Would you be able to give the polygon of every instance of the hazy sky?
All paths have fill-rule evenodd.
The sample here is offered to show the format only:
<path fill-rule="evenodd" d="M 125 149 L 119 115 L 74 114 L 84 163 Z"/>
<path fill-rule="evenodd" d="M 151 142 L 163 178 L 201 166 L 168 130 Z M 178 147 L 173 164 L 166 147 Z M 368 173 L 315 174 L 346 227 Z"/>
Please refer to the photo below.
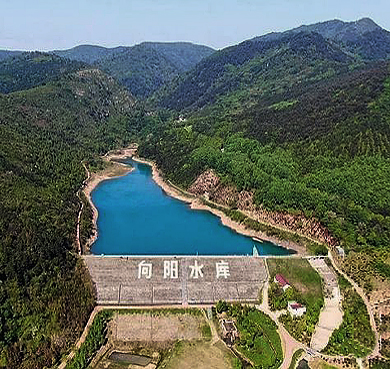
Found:
<path fill-rule="evenodd" d="M 231 45 L 252 37 L 273 31 L 283 31 L 297 26 L 336 18 L 349 21 L 364 17 L 370 17 L 384 28 L 390 30 L 390 0 L 214 0 L 210 1 L 202 0 L 27 0 L 0 0 L 0 49 L 46 50 L 68 48 L 81 44 L 98 44 L 104 46 L 132 45 L 144 41 L 189 41 L 219 48 Z"/>

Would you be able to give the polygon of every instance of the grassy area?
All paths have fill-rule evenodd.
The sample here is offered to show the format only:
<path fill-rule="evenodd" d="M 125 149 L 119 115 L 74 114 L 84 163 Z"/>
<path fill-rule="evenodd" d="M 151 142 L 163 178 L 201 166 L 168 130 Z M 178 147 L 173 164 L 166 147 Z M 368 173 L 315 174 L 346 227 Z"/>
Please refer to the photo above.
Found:
<path fill-rule="evenodd" d="M 112 311 L 106 310 L 98 313 L 95 318 L 90 328 L 87 336 L 85 341 L 77 351 L 73 359 L 66 365 L 66 369 L 83 369 L 88 367 L 90 361 L 103 344 L 106 339 L 106 335 L 107 323 L 111 319 L 113 315 Z"/>
<path fill-rule="evenodd" d="M 277 331 L 277 327 L 270 317 L 255 308 L 238 304 L 233 304 L 218 302 L 217 309 L 218 312 L 226 312 L 228 316 L 236 320 L 237 326 L 240 336 L 239 340 L 236 342 L 235 347 L 241 354 L 252 362 L 255 368 L 278 368 L 283 360 L 283 355 L 280 338 Z"/>
<path fill-rule="evenodd" d="M 347 355 L 351 354 L 357 357 L 363 357 L 369 354 L 373 349 L 375 342 L 375 337 L 374 333 L 371 329 L 370 321 L 366 306 L 361 298 L 348 282 L 343 277 L 339 277 L 339 285 L 344 298 L 343 299 L 342 305 L 344 312 L 343 321 L 340 327 L 336 330 L 333 333 L 329 340 L 328 344 L 323 351 L 327 354 L 334 355 Z"/>
<path fill-rule="evenodd" d="M 199 369 L 232 369 L 241 368 L 237 365 L 237 361 L 234 357 L 222 342 L 217 343 L 212 345 L 210 342 L 198 341 L 178 341 L 172 350 L 168 353 L 159 366 L 159 368 L 164 369 L 198 368 Z"/>
<path fill-rule="evenodd" d="M 325 361 L 321 359 L 317 359 L 311 362 L 310 363 L 310 368 L 313 369 L 338 369 L 338 367 L 334 366 L 333 366 L 329 364 Z"/>
<path fill-rule="evenodd" d="M 278 110 L 283 110 L 293 106 L 299 101 L 297 100 L 290 100 L 286 101 L 281 101 L 272 105 L 267 108 L 271 109 Z"/>
<path fill-rule="evenodd" d="M 295 369 L 299 359 L 304 352 L 304 350 L 303 349 L 299 349 L 294 352 L 291 362 L 289 366 L 289 369 Z"/>
<path fill-rule="evenodd" d="M 288 301 L 293 300 L 297 301 L 305 305 L 307 310 L 306 314 L 299 318 L 293 318 L 288 314 L 281 315 L 280 319 L 286 328 L 293 337 L 302 342 L 308 344 L 318 321 L 320 312 L 324 302 L 321 277 L 310 265 L 306 259 L 268 259 L 267 261 L 271 279 L 272 282 L 276 274 L 282 274 L 289 282 L 292 287 L 285 292 L 279 288 L 276 284 L 272 283 L 269 290 L 269 300 L 271 309 L 276 310 L 282 310 L 287 308 Z"/>
<path fill-rule="evenodd" d="M 210 326 L 208 323 L 206 323 L 202 325 L 201 328 L 202 337 L 207 340 L 211 340 L 212 336 L 212 334 Z"/>

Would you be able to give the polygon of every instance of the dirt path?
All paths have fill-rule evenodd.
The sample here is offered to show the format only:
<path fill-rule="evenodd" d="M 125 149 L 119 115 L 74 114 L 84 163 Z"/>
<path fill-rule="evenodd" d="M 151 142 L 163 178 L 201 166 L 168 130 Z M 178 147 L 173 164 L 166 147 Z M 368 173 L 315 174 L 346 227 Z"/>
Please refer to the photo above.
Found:
<path fill-rule="evenodd" d="M 78 215 L 76 231 L 76 245 L 78 252 L 79 255 L 82 255 L 82 248 L 80 240 L 80 226 L 81 216 L 84 209 L 84 204 L 81 198 L 80 193 L 82 191 L 83 191 L 87 184 L 90 179 L 90 173 L 84 162 L 82 161 L 81 163 L 84 168 L 87 175 L 87 177 L 83 182 L 81 188 L 77 191 L 77 195 L 81 204 L 81 206 Z"/>
<path fill-rule="evenodd" d="M 126 148 L 128 149 L 117 150 L 107 153 L 103 156 L 103 160 L 107 163 L 111 163 L 111 166 L 101 171 L 91 174 L 84 162 L 82 164 L 87 172 L 87 179 L 83 183 L 81 188 L 89 202 L 93 212 L 93 222 L 94 232 L 84 247 L 88 250 L 98 237 L 97 226 L 98 211 L 93 202 L 91 196 L 92 192 L 101 181 L 126 175 L 134 169 L 125 164 L 114 162 L 114 160 L 123 159 L 132 156 L 135 152 L 135 148 Z M 76 242 L 81 253 L 83 253 L 79 238 L 79 222 L 78 220 L 77 229 L 77 237 Z M 79 213 L 79 221 L 81 217 L 81 209 Z"/>
<path fill-rule="evenodd" d="M 255 308 L 257 308 L 269 316 L 277 324 L 278 328 L 278 332 L 280 336 L 282 345 L 284 359 L 280 369 L 288 369 L 294 352 L 300 348 L 305 349 L 306 351 L 306 346 L 294 339 L 283 326 L 278 319 L 280 312 L 274 312 L 270 310 L 269 305 L 268 294 L 269 282 L 269 276 L 270 278 L 267 262 L 266 263 L 266 268 L 268 277 L 263 287 L 262 294 L 262 303 Z"/>
<path fill-rule="evenodd" d="M 341 300 L 341 295 L 336 276 L 323 259 L 313 258 L 307 258 L 308 261 L 312 267 L 316 270 L 323 280 L 323 291 L 325 295 L 324 302 L 324 306 L 321 311 L 315 331 L 311 339 L 310 347 L 314 350 L 319 351 L 323 350 L 326 346 L 334 330 L 338 328 L 341 324 L 343 319 L 343 314 Z"/>
<path fill-rule="evenodd" d="M 292 357 L 295 351 L 301 348 L 305 350 L 307 349 L 307 347 L 293 338 L 278 320 L 278 316 L 277 312 L 274 312 L 269 309 L 268 300 L 268 281 L 264 285 L 263 289 L 262 304 L 257 306 L 256 307 L 263 312 L 272 318 L 272 320 L 276 323 L 278 328 L 278 332 L 280 336 L 282 345 L 284 359 L 280 369 L 288 369 L 291 362 Z"/>

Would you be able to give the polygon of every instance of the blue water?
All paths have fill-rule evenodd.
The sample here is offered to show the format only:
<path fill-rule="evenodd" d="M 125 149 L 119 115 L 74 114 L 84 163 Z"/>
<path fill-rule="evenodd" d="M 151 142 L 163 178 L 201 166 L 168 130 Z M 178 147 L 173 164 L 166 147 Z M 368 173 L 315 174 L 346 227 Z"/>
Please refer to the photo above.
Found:
<path fill-rule="evenodd" d="M 259 254 L 283 255 L 288 254 L 288 250 L 268 242 L 254 242 L 251 238 L 240 235 L 227 227 L 223 226 L 219 218 L 209 212 L 190 209 L 189 205 L 165 194 L 163 190 L 153 181 L 151 167 L 147 165 L 128 160 L 127 162 L 135 167 L 134 171 L 125 176 L 101 182 L 92 193 L 92 199 L 99 212 L 97 224 L 99 237 L 92 247 L 93 254 L 122 255 L 240 255 L 252 254 L 253 245 L 256 244 Z"/>

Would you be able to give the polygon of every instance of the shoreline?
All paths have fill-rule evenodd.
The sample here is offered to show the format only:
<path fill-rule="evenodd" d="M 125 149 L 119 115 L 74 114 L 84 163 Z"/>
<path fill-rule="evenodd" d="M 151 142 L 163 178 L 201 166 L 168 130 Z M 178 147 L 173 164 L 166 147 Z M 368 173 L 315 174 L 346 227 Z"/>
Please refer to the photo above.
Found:
<path fill-rule="evenodd" d="M 103 169 L 104 170 L 94 173 L 90 172 L 84 164 L 84 166 L 87 172 L 88 176 L 84 184 L 82 191 L 86 197 L 91 207 L 93 215 L 92 217 L 93 229 L 93 233 L 84 246 L 80 246 L 84 254 L 90 253 L 91 247 L 98 237 L 97 218 L 98 220 L 98 210 L 92 200 L 92 192 L 100 183 L 106 180 L 122 177 L 132 172 L 135 169 L 123 163 L 115 162 L 112 160 L 124 159 L 130 157 L 135 153 L 135 149 L 131 148 L 132 149 L 113 150 L 105 154 L 102 158 L 106 163 L 111 163 L 111 167 Z"/>
<path fill-rule="evenodd" d="M 133 156 L 132 159 L 137 162 L 149 165 L 152 169 L 152 177 L 156 184 L 160 186 L 167 195 L 189 204 L 191 209 L 198 210 L 207 211 L 219 217 L 223 225 L 242 235 L 253 238 L 258 238 L 265 241 L 271 242 L 278 246 L 294 251 L 301 256 L 306 256 L 307 254 L 306 248 L 291 241 L 285 241 L 268 235 L 262 232 L 252 230 L 239 223 L 234 221 L 221 211 L 204 204 L 199 197 L 178 188 L 165 180 L 154 162 L 148 160 L 143 158 Z M 222 206 L 217 204 L 215 205 Z"/>
<path fill-rule="evenodd" d="M 87 198 L 91 206 L 93 213 L 93 233 L 84 246 L 84 254 L 90 253 L 91 247 L 98 237 L 97 221 L 98 215 L 98 211 L 92 200 L 91 193 L 103 181 L 123 176 L 128 174 L 135 169 L 123 163 L 113 162 L 114 160 L 130 158 L 136 162 L 148 165 L 152 168 L 152 179 L 167 195 L 189 204 L 191 209 L 196 210 L 207 211 L 220 218 L 222 224 L 239 234 L 252 238 L 256 238 L 273 243 L 276 245 L 296 252 L 296 255 L 301 256 L 308 255 L 306 248 L 291 241 L 282 240 L 259 231 L 252 230 L 239 223 L 234 221 L 221 211 L 204 204 L 200 198 L 177 187 L 164 179 L 156 164 L 149 160 L 136 156 L 136 148 L 129 148 L 125 149 L 110 151 L 102 157 L 104 161 L 113 163 L 116 167 L 120 166 L 123 172 L 116 175 L 111 175 L 110 171 L 104 170 L 100 172 L 90 174 L 83 189 L 83 191 Z"/>

